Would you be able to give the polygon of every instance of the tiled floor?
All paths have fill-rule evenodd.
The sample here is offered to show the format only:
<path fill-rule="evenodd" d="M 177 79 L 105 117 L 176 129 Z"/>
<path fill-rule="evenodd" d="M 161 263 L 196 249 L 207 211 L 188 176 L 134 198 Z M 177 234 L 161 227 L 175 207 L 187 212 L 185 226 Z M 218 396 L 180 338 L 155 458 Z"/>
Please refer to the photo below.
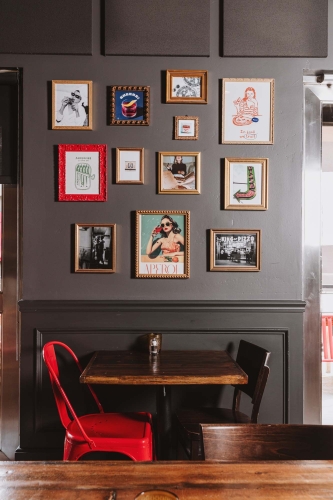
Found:
<path fill-rule="evenodd" d="M 331 363 L 331 374 L 326 373 L 325 367 L 323 367 L 324 371 L 323 370 L 322 389 L 322 424 L 327 425 L 333 425 L 333 363 Z"/>

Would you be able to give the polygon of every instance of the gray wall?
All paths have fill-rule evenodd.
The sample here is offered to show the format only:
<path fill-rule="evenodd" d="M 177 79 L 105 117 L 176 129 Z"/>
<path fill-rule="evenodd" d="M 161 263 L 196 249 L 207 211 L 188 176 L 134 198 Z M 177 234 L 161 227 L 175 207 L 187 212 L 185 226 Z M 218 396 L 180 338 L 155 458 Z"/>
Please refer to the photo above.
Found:
<path fill-rule="evenodd" d="M 333 68 L 333 42 L 331 33 L 328 59 L 311 59 L 220 58 L 219 53 L 219 0 L 211 0 L 211 58 L 134 57 L 100 56 L 100 14 L 98 1 L 93 2 L 93 56 L 0 55 L 0 67 L 15 66 L 22 67 L 24 78 L 23 113 L 23 176 L 24 190 L 23 213 L 23 299 L 78 299 L 104 300 L 125 299 L 217 299 L 221 300 L 272 299 L 301 299 L 301 162 L 302 140 L 302 73 L 304 68 Z M 186 209 L 191 211 L 191 279 L 185 280 L 133 279 L 134 230 L 131 213 L 138 209 Z M 276 83 L 275 114 L 275 144 L 271 146 L 220 145 L 219 141 L 220 83 L 223 77 L 274 77 Z M 57 202 L 57 178 L 56 145 L 60 143 L 105 143 L 108 147 L 108 201 L 104 203 Z M 268 157 L 270 161 L 269 182 L 269 208 L 267 212 L 227 212 L 222 210 L 221 183 L 221 158 L 228 157 Z M 215 273 L 207 271 L 208 237 L 208 228 L 262 228 L 262 270 L 258 273 Z M 116 222 L 118 232 L 117 273 L 113 275 L 83 275 L 71 273 L 71 263 L 73 252 L 72 225 L 77 222 Z M 91 79 L 94 83 L 94 131 L 49 131 L 50 84 L 51 79 Z M 202 194 L 195 196 L 156 195 L 156 151 L 181 151 L 186 149 L 202 152 Z M 151 125 L 147 127 L 108 127 L 107 85 L 151 85 Z M 209 73 L 209 105 L 164 104 L 164 70 L 177 69 L 207 69 Z M 145 182 L 143 186 L 116 185 L 111 181 L 115 166 L 111 160 L 111 148 L 126 147 L 144 147 L 146 152 Z M 182 114 L 198 115 L 200 119 L 200 139 L 189 143 L 172 140 L 173 116 Z M 333 22 L 333 1 L 329 0 L 329 13 Z"/>

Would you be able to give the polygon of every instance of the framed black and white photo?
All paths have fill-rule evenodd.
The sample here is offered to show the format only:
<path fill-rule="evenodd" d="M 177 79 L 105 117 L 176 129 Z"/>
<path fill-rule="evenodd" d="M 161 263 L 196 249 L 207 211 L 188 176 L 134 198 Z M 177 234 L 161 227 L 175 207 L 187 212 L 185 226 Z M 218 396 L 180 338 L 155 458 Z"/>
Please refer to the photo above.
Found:
<path fill-rule="evenodd" d="M 144 148 L 116 148 L 116 184 L 144 184 Z"/>
<path fill-rule="evenodd" d="M 116 224 L 99 224 L 84 223 L 75 225 L 75 273 L 114 273 L 116 269 Z"/>
<path fill-rule="evenodd" d="M 93 109 L 92 94 L 92 81 L 74 80 L 52 80 L 52 130 L 92 130 L 92 113 Z"/>
<path fill-rule="evenodd" d="M 260 271 L 261 257 L 261 230 L 240 230 L 210 229 L 210 271 Z"/>
<path fill-rule="evenodd" d="M 267 210 L 268 206 L 268 158 L 225 158 L 225 173 L 224 196 L 224 206 L 225 210 Z"/>
<path fill-rule="evenodd" d="M 199 131 L 199 118 L 194 116 L 175 116 L 175 140 L 197 140 Z"/>
<path fill-rule="evenodd" d="M 201 156 L 200 152 L 159 152 L 158 155 L 159 160 L 158 171 L 158 194 L 200 194 L 200 184 Z"/>
<path fill-rule="evenodd" d="M 208 76 L 208 71 L 204 70 L 166 70 L 166 103 L 180 103 L 203 104 L 207 104 Z"/>

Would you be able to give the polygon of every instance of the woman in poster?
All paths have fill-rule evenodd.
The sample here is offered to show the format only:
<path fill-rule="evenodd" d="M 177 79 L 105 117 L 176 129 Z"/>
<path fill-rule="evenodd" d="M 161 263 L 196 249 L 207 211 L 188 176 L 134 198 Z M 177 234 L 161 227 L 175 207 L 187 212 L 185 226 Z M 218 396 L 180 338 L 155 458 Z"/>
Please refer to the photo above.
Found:
<path fill-rule="evenodd" d="M 177 222 L 173 220 L 171 216 L 163 214 L 160 225 L 154 228 L 149 238 L 146 250 L 146 254 L 151 258 L 156 257 L 161 251 L 163 256 L 169 257 L 184 256 L 184 237 L 180 234 L 181 230 L 178 226 Z M 156 239 L 156 238 L 159 233 L 160 237 Z"/>
<path fill-rule="evenodd" d="M 246 87 L 243 98 L 237 97 L 239 98 L 233 102 L 235 106 L 237 111 L 237 115 L 233 118 L 233 122 L 235 125 L 242 126 L 247 125 L 252 123 L 252 118 L 258 115 L 258 103 L 256 99 L 256 90 L 252 87 Z"/>

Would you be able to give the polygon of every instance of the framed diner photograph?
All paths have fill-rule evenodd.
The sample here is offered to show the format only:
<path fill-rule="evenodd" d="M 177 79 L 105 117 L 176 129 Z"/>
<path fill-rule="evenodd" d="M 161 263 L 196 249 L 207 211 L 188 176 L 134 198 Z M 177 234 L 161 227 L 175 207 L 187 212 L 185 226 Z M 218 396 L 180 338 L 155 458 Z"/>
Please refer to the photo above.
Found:
<path fill-rule="evenodd" d="M 242 230 L 210 229 L 210 271 L 260 271 L 261 257 L 261 230 L 252 230 L 250 229 Z"/>
<path fill-rule="evenodd" d="M 92 88 L 92 81 L 78 80 L 52 80 L 52 130 L 92 130 L 92 115 L 93 111 Z"/>
<path fill-rule="evenodd" d="M 116 184 L 144 184 L 144 148 L 116 148 Z"/>
<path fill-rule="evenodd" d="M 75 273 L 114 273 L 116 270 L 116 224 L 103 224 L 79 223 L 75 225 Z"/>
<path fill-rule="evenodd" d="M 166 103 L 180 103 L 203 104 L 207 104 L 208 78 L 208 71 L 204 70 L 166 70 Z"/>
<path fill-rule="evenodd" d="M 150 114 L 149 110 L 150 102 L 150 86 L 111 86 L 111 101 L 110 110 L 111 116 L 110 121 L 111 125 L 149 125 L 150 119 Z"/>
<path fill-rule="evenodd" d="M 268 158 L 225 158 L 224 206 L 224 210 L 267 210 L 268 206 Z"/>
<path fill-rule="evenodd" d="M 250 79 L 234 78 L 223 78 L 222 99 L 222 144 L 273 144 L 274 140 L 274 79 L 264 79 L 254 78 Z"/>
<path fill-rule="evenodd" d="M 136 211 L 136 243 L 135 272 L 137 278 L 190 278 L 190 211 L 169 210 L 163 211 Z"/>
<path fill-rule="evenodd" d="M 107 145 L 69 144 L 60 144 L 58 147 L 58 159 L 59 179 L 58 183 L 59 191 L 58 201 L 107 201 Z"/>
<path fill-rule="evenodd" d="M 158 152 L 158 194 L 200 194 L 200 182 L 201 156 L 200 152 Z"/>
<path fill-rule="evenodd" d="M 199 118 L 194 116 L 175 116 L 175 140 L 197 140 L 199 131 Z"/>

